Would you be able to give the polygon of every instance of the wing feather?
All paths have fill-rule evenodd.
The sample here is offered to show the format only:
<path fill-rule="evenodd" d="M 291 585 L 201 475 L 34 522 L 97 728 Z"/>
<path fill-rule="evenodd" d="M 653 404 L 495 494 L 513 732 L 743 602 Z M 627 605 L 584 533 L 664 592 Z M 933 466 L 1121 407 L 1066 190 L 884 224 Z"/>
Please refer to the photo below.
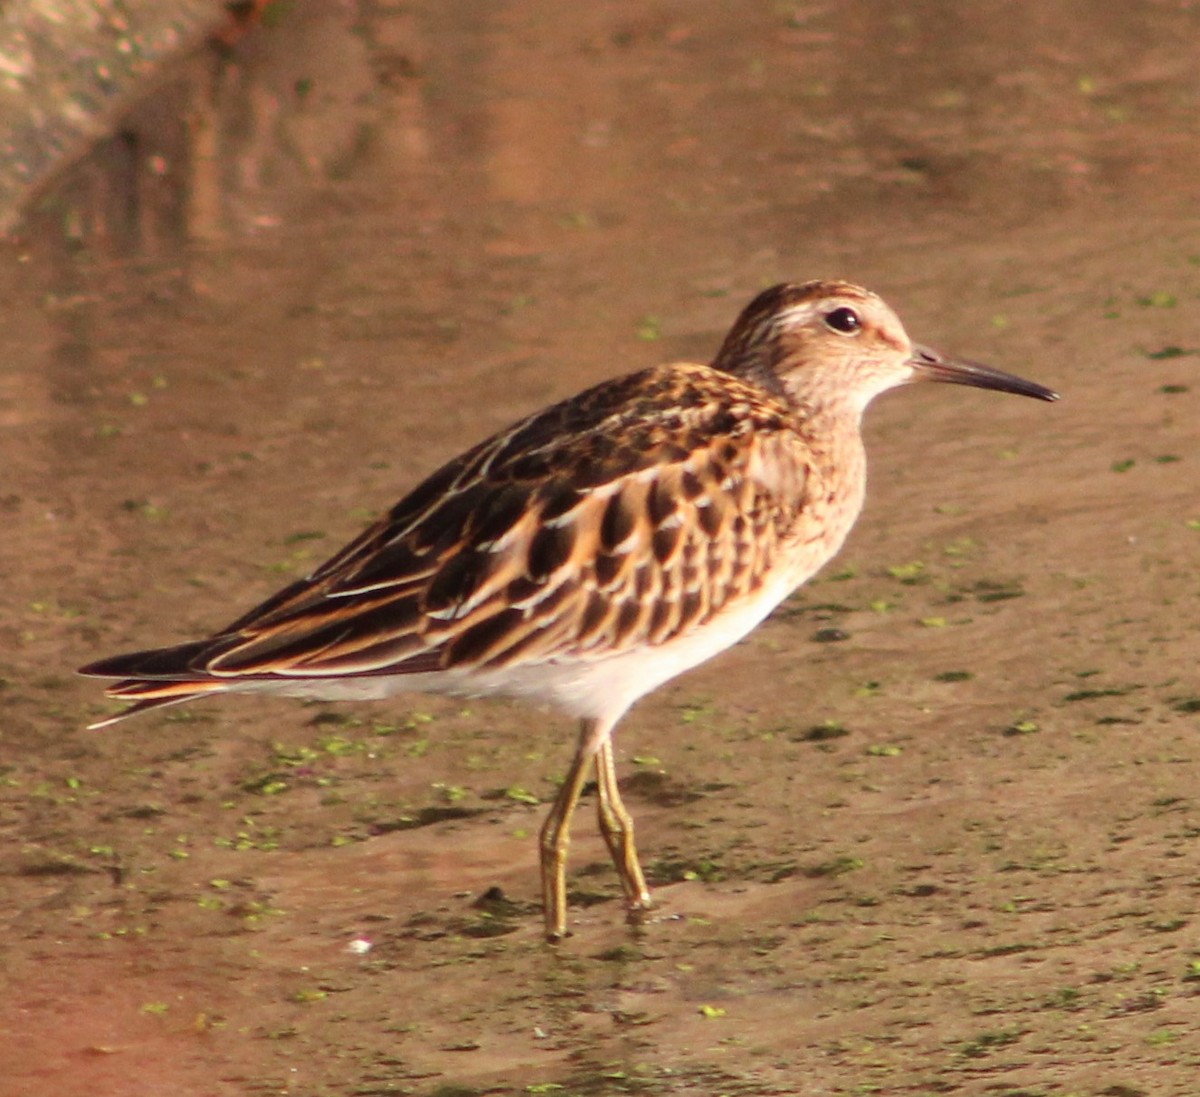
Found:
<path fill-rule="evenodd" d="M 202 648 L 189 648 L 187 670 L 193 677 L 278 679 L 414 673 L 455 668 L 499 668 L 522 662 L 591 659 L 649 644 L 664 644 L 756 592 L 808 499 L 804 447 L 791 412 L 774 397 L 706 366 L 675 365 L 620 378 L 529 418 L 469 451 L 433 475 L 307 578 L 294 583 L 231 624 Z"/>

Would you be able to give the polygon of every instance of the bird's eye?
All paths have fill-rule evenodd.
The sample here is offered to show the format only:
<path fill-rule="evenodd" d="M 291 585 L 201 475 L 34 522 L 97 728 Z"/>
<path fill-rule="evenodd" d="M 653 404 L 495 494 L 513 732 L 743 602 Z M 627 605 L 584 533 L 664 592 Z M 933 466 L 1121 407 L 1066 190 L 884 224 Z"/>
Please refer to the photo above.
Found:
<path fill-rule="evenodd" d="M 839 307 L 825 315 L 824 320 L 828 327 L 841 334 L 849 335 L 857 333 L 861 327 L 861 321 L 859 315 L 852 309 L 848 307 Z"/>

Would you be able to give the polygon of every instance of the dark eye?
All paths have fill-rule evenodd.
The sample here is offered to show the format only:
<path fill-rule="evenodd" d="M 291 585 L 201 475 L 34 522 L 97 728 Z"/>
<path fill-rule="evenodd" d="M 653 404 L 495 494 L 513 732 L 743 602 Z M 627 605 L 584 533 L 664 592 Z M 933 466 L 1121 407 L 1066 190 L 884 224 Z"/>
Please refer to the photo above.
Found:
<path fill-rule="evenodd" d="M 856 333 L 861 327 L 861 321 L 858 315 L 853 309 L 846 307 L 840 307 L 826 314 L 824 318 L 827 325 L 835 331 L 847 335 Z"/>

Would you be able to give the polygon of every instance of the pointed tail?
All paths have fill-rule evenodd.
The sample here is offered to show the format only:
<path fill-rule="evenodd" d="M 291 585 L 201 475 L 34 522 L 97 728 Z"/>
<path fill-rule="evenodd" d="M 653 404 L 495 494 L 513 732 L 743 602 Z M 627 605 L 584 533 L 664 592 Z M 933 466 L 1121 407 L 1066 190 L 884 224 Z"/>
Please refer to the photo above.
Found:
<path fill-rule="evenodd" d="M 106 696 L 129 699 L 133 702 L 128 708 L 112 716 L 89 725 L 89 729 L 100 729 L 132 715 L 165 706 L 181 703 L 210 694 L 227 691 L 228 685 L 199 669 L 213 653 L 213 641 L 206 640 L 187 643 L 168 648 L 152 649 L 119 655 L 97 661 L 80 668 L 79 673 L 87 676 L 122 679 L 106 688 Z"/>

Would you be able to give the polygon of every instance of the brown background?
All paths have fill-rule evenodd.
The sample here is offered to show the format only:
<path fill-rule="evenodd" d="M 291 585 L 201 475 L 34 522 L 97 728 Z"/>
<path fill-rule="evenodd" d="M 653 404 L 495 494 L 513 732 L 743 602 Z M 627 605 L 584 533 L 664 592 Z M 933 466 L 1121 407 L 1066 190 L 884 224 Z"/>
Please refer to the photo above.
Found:
<path fill-rule="evenodd" d="M 223 64 L 197 56 L 43 204 L 0 258 L 0 598 L 0 1091 L 32 1095 L 735 1094 L 1190 1095 L 1200 1078 L 1198 412 L 1200 8 L 1190 3 L 790 2 L 279 3 Z M 534 833 L 571 749 L 568 722 L 524 707 L 412 697 L 377 706 L 235 699 L 86 732 L 110 707 L 72 668 L 104 653 L 183 640 L 221 624 L 333 550 L 444 458 L 530 410 L 599 378 L 662 359 L 710 355 L 740 306 L 764 283 L 822 275 L 849 277 L 883 293 L 918 338 L 1059 387 L 1060 405 L 933 387 L 888 395 L 869 416 L 872 486 L 866 511 L 842 557 L 745 643 L 645 701 L 618 730 L 618 755 L 662 917 L 631 933 L 588 812 L 576 826 L 574 936 L 554 949 L 540 941 Z M 494 884 L 516 905 L 472 906 Z"/>

